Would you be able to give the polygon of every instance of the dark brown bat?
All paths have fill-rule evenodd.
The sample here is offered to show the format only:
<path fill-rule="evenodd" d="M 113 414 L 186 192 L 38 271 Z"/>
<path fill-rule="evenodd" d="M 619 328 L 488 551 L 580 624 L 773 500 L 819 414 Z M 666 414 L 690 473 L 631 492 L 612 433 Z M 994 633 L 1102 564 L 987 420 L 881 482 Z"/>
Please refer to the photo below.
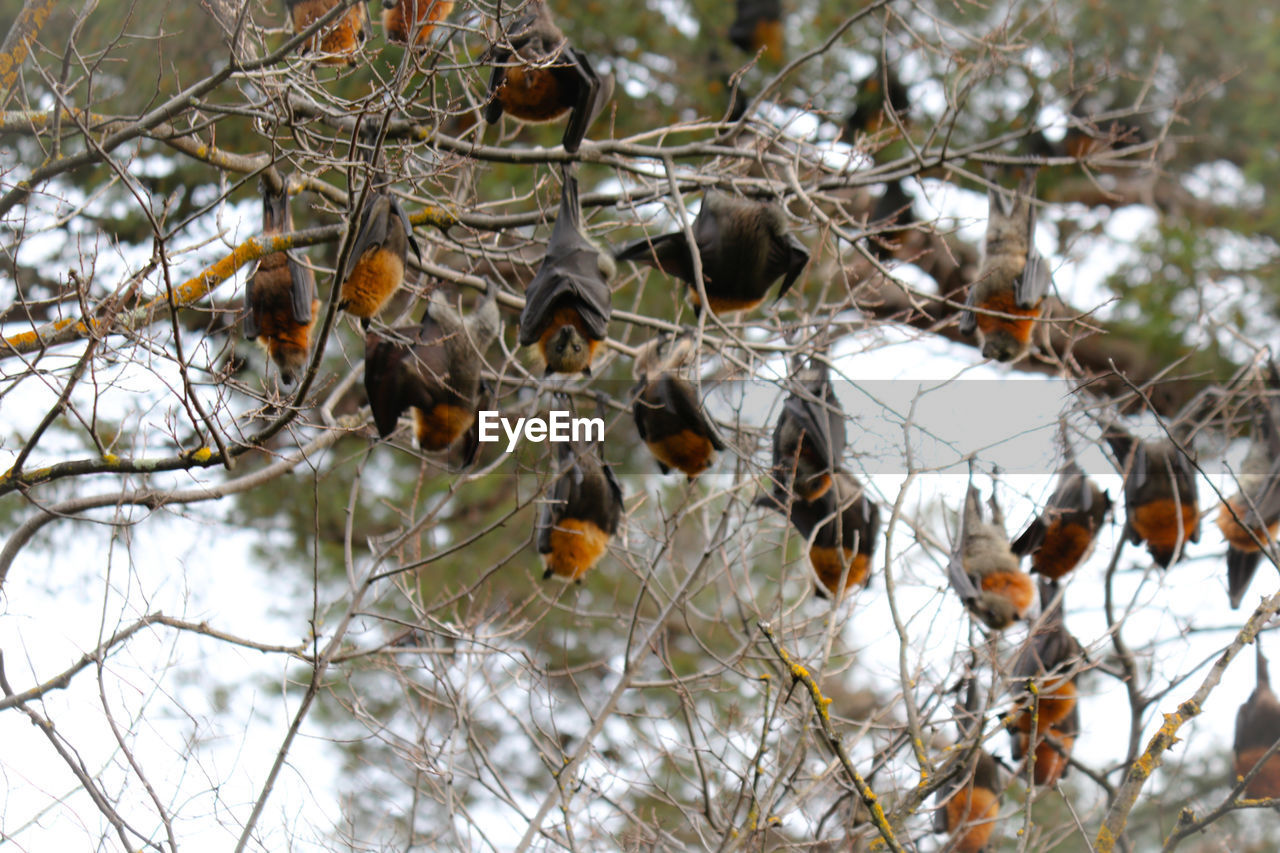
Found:
<path fill-rule="evenodd" d="M 381 18 L 386 38 L 389 42 L 421 47 L 428 41 L 437 23 L 449 15 L 455 4 L 452 0 L 382 0 L 383 9 Z"/>
<path fill-rule="evenodd" d="M 563 192 L 558 216 L 547 246 L 547 255 L 526 290 L 526 304 L 520 316 L 519 341 L 522 346 L 537 345 L 546 366 L 546 373 L 590 373 L 591 361 L 599 344 L 606 336 L 611 310 L 611 293 L 608 283 L 615 271 L 612 258 L 588 239 L 582 229 L 577 179 L 568 165 L 563 167 Z"/>
<path fill-rule="evenodd" d="M 537 524 L 537 548 L 545 567 L 544 579 L 555 576 L 567 581 L 581 582 L 586 572 L 596 565 L 606 552 L 611 538 L 620 525 L 623 507 L 622 491 L 610 467 L 599 459 L 597 448 L 562 441 L 556 445 L 560 471 L 547 501 L 542 505 Z"/>
<path fill-rule="evenodd" d="M 1012 544 L 1012 551 L 1020 557 L 1031 555 L 1031 571 L 1055 580 L 1068 574 L 1087 557 L 1111 507 L 1110 495 L 1088 478 L 1076 462 L 1068 446 L 1066 463 L 1060 472 L 1058 484 L 1043 511 Z"/>
<path fill-rule="evenodd" d="M 568 112 L 569 116 L 562 140 L 565 151 L 571 154 L 578 150 L 587 130 L 611 98 L 614 84 L 612 75 L 603 78 L 595 71 L 586 55 L 568 44 L 568 40 L 552 19 L 549 9 L 543 0 L 531 0 L 523 15 L 509 24 L 501 40 L 483 58 L 493 64 L 488 90 L 489 101 L 484 112 L 486 122 L 495 124 L 504 112 L 524 122 L 537 123 L 555 121 Z"/>
<path fill-rule="evenodd" d="M 764 47 L 766 56 L 774 63 L 780 63 L 783 58 L 782 0 L 736 0 L 736 16 L 729 29 L 729 41 L 745 52 L 754 54 Z"/>
<path fill-rule="evenodd" d="M 1067 773 L 1068 761 L 1075 739 L 1079 735 L 1078 691 L 1072 670 L 1080 661 L 1083 651 L 1077 640 L 1067 631 L 1063 617 L 1063 606 L 1056 582 L 1042 580 L 1039 585 L 1041 601 L 1048 610 L 1025 647 L 1014 663 L 1011 676 L 1025 683 L 1034 680 L 1037 686 L 1035 693 L 1024 695 L 1004 721 L 1012 738 L 1012 757 L 1020 761 L 1032 747 L 1034 733 L 1035 762 L 1032 777 L 1035 785 L 1052 786 Z"/>
<path fill-rule="evenodd" d="M 370 332 L 366 335 L 365 385 L 376 428 L 383 439 L 394 433 L 402 411 L 412 408 L 417 444 L 421 449 L 434 452 L 446 450 L 466 433 L 463 464 L 471 464 L 478 450 L 478 432 L 474 429 L 482 395 L 483 354 L 500 332 L 501 323 L 496 302 L 497 287 L 489 281 L 483 300 L 466 320 L 438 289 L 432 292 L 420 326 L 396 329 L 396 341 Z"/>
<path fill-rule="evenodd" d="M 304 53 L 317 55 L 316 62 L 327 65 L 355 65 L 361 47 L 369 36 L 370 26 L 365 0 L 358 0 L 308 40 L 303 47 Z M 295 35 L 302 32 L 339 4 L 340 0 L 285 0 Z"/>
<path fill-rule="evenodd" d="M 970 483 L 967 491 L 959 529 L 948 565 L 948 579 L 969 611 L 992 630 L 1003 630 L 1015 621 L 1025 618 L 1035 602 L 1036 590 L 1030 576 L 1020 570 L 1018 558 L 1012 551 L 997 513 L 991 524 L 984 522 L 978 490 Z"/>
<path fill-rule="evenodd" d="M 788 503 L 792 491 L 798 501 L 812 502 L 821 497 L 831 486 L 834 473 L 839 468 L 846 441 L 844 414 L 830 382 L 827 369 L 824 365 L 811 365 L 808 369 L 796 371 L 792 379 L 795 389 L 785 402 L 773 435 L 772 470 L 774 493 L 781 505 Z"/>
<path fill-rule="evenodd" d="M 378 313 L 404 281 L 408 249 L 412 249 L 421 262 L 421 254 L 407 215 L 396 197 L 386 188 L 369 190 L 358 218 L 357 233 L 343 272 L 339 307 L 368 324 L 368 320 Z M 384 182 L 380 175 L 372 179 L 379 184 Z"/>
<path fill-rule="evenodd" d="M 310 347 L 310 335 L 319 306 L 313 272 L 287 252 L 275 252 L 263 258 L 247 280 L 245 298 L 248 311 L 244 323 L 245 337 L 258 339 L 280 370 L 281 379 L 287 384 L 292 384 L 297 373 L 305 367 Z M 294 230 L 287 194 L 270 192 L 264 183 L 262 228 L 264 238 Z"/>
<path fill-rule="evenodd" d="M 979 749 L 971 772 L 959 781 L 939 790 L 938 801 L 941 805 L 934 813 L 933 830 L 939 833 L 951 833 L 952 843 L 945 849 L 959 853 L 980 853 L 985 850 L 995 830 L 1003 785 L 998 763 L 984 750 Z"/>
<path fill-rule="evenodd" d="M 692 385 L 680 375 L 681 368 L 696 356 L 696 341 L 691 330 L 676 336 L 663 334 L 646 345 L 637 356 L 633 372 L 639 383 L 631 390 L 634 397 L 633 413 L 638 433 L 657 461 L 660 469 L 664 474 L 673 469 L 681 470 L 691 480 L 711 466 L 717 453 L 726 447 L 714 426 L 705 415 Z"/>
<path fill-rule="evenodd" d="M 1115 455 L 1119 470 L 1125 477 L 1125 536 L 1131 544 L 1145 543 L 1154 561 L 1163 569 L 1180 559 L 1187 542 L 1199 542 L 1200 522 L 1195 468 L 1185 454 L 1169 440 L 1139 441 L 1117 425 L 1109 425 L 1103 432 Z"/>
<path fill-rule="evenodd" d="M 1257 639 L 1256 686 L 1247 701 L 1238 709 L 1233 746 L 1235 755 L 1234 771 L 1237 779 L 1245 776 L 1256 766 L 1263 756 L 1280 737 L 1280 703 L 1270 685 L 1267 659 L 1262 654 L 1259 637 Z M 1272 755 L 1245 789 L 1246 796 L 1257 799 L 1280 797 L 1280 753 Z"/>
<path fill-rule="evenodd" d="M 910 107 L 909 90 L 899 81 L 892 64 L 885 66 L 879 62 L 872 74 L 857 84 L 853 109 L 844 122 L 847 139 L 852 142 L 858 133 L 877 134 L 889 121 L 887 112 L 890 108 L 905 123 Z"/>
<path fill-rule="evenodd" d="M 970 337 L 976 333 L 984 357 L 1003 362 L 1016 361 L 1028 352 L 1033 328 L 1043 309 L 1043 302 L 1052 281 L 1047 262 L 1034 247 L 1035 209 L 1031 202 L 1034 196 L 1035 174 L 1027 173 L 1015 193 L 993 187 L 988 190 L 989 216 L 978 277 L 970 287 L 966 302 L 969 306 L 1013 316 L 1002 317 L 968 311 L 963 312 L 959 324 L 960 331 Z"/>
<path fill-rule="evenodd" d="M 783 503 L 776 494 L 762 495 L 755 503 L 784 511 L 798 534 L 810 543 L 808 556 L 816 577 L 815 593 L 820 597 L 838 596 L 838 592 L 846 592 L 855 586 L 866 586 L 870 579 L 871 560 L 874 555 L 880 526 L 879 508 L 868 496 L 862 484 L 846 471 L 835 471 L 833 486 L 812 502 L 799 500 Z"/>
<path fill-rule="evenodd" d="M 774 281 L 783 275 L 783 281 L 775 301 L 785 295 L 797 279 L 809 260 L 809 251 L 795 236 L 788 233 L 784 215 L 777 205 L 736 198 L 717 191 L 708 191 L 691 226 L 703 274 L 703 287 L 712 311 L 716 313 L 753 309 L 763 301 Z M 619 249 L 615 255 L 617 260 L 647 263 L 688 283 L 698 314 L 702 309 L 694 280 L 693 255 L 683 230 L 648 239 L 641 239 Z"/>

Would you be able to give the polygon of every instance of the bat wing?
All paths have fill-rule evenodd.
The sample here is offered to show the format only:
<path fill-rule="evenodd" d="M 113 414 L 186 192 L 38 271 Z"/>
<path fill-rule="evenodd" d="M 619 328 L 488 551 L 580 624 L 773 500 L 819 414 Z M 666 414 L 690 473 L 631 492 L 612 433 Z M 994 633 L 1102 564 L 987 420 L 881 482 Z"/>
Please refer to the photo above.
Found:
<path fill-rule="evenodd" d="M 565 151 L 572 154 L 578 150 L 590 125 L 604 104 L 596 102 L 602 86 L 600 76 L 594 71 L 588 58 L 584 53 L 570 46 L 566 46 L 560 57 L 566 63 L 559 73 L 573 76 L 577 82 L 575 101 L 571 109 L 562 140 Z"/>
<path fill-rule="evenodd" d="M 1172 454 L 1172 465 L 1176 487 L 1183 503 L 1198 504 L 1198 490 L 1195 467 L 1185 453 L 1176 447 L 1171 450 Z M 1195 524 L 1187 538 L 1194 543 L 1200 542 L 1200 524 L 1198 516 Z"/>
<path fill-rule="evenodd" d="M 290 254 L 286 252 L 287 264 L 291 279 L 291 288 L 290 292 L 292 315 L 295 322 L 306 324 L 312 322 L 312 303 L 315 297 L 315 282 L 313 272 Z"/>
<path fill-rule="evenodd" d="M 1047 262 L 1039 252 L 1033 248 L 1029 252 L 1023 272 L 1015 284 L 1015 299 L 1018 307 L 1024 309 L 1034 309 L 1047 294 L 1051 283 L 1051 274 Z"/>
<path fill-rule="evenodd" d="M 977 315 L 971 310 L 963 310 L 958 323 L 958 330 L 967 337 L 971 337 L 975 334 L 977 326 Z M 976 283 L 971 283 L 966 298 L 965 304 L 967 308 L 971 308 L 975 305 L 977 288 Z"/>
<path fill-rule="evenodd" d="M 605 531 L 611 535 L 616 531 L 619 525 L 623 506 L 623 494 L 619 483 L 609 464 L 601 462 L 600 466 L 606 481 L 612 500 L 609 507 L 605 510 L 606 520 Z"/>
<path fill-rule="evenodd" d="M 361 213 L 359 227 L 343 272 L 343 281 L 349 278 L 356 265 L 367 250 L 382 246 L 386 241 L 390 224 L 391 210 L 391 199 L 384 193 L 380 191 L 371 194 Z"/>
<path fill-rule="evenodd" d="M 247 311 L 243 321 L 243 335 L 248 339 L 255 339 L 262 333 L 256 318 L 255 303 L 255 283 L 257 272 L 257 268 L 247 277 L 244 301 Z"/>
<path fill-rule="evenodd" d="M 544 502 L 540 510 L 537 526 L 537 543 L 539 554 L 551 553 L 551 535 L 558 516 L 572 503 L 576 489 L 575 484 L 580 483 L 582 479 L 582 471 L 577 461 L 572 459 L 562 459 L 562 467 L 553 486 L 548 500 Z"/>
<path fill-rule="evenodd" d="M 1046 527 L 1042 518 L 1038 517 L 1030 523 L 1026 529 L 1011 545 L 1011 549 L 1014 554 L 1020 557 L 1026 556 L 1038 550 L 1044 541 L 1046 533 Z"/>
<path fill-rule="evenodd" d="M 673 232 L 653 238 L 642 238 L 626 245 L 614 253 L 615 260 L 643 262 L 655 267 L 688 283 L 692 283 L 692 259 L 688 243 L 683 232 Z"/>
<path fill-rule="evenodd" d="M 381 438 L 385 438 L 394 432 L 400 415 L 405 408 L 397 391 L 395 377 L 405 352 L 404 347 L 387 340 L 373 340 L 369 338 L 366 345 L 365 370 L 365 387 L 375 425 Z"/>
<path fill-rule="evenodd" d="M 496 123 L 503 114 L 504 106 L 497 94 L 505 79 L 506 73 L 506 65 L 510 63 L 513 53 L 505 47 L 495 47 L 486 57 L 493 63 L 487 93 L 487 101 L 484 108 L 483 115 L 484 120 L 490 124 Z"/>
<path fill-rule="evenodd" d="M 1027 239 L 1028 251 L 1025 265 L 1021 275 L 1015 283 L 1015 300 L 1018 307 L 1024 309 L 1035 308 L 1048 292 L 1051 281 L 1051 273 L 1047 262 L 1035 248 L 1034 243 L 1036 219 L 1036 210 L 1033 204 L 1028 206 Z M 1034 192 L 1034 177 L 1030 177 L 1030 185 L 1023 184 L 1023 191 L 1029 193 Z"/>
<path fill-rule="evenodd" d="M 1248 510 L 1250 526 L 1264 525 L 1268 526 L 1280 518 L 1280 457 L 1275 457 L 1266 475 L 1262 488 L 1256 492 L 1256 496 Z"/>
<path fill-rule="evenodd" d="M 966 516 L 967 512 L 962 511 L 960 515 L 960 522 L 956 537 L 953 543 L 947 568 L 948 581 L 966 607 L 978 598 L 978 591 L 965 569 L 963 560 L 964 546 L 968 533 Z"/>
<path fill-rule="evenodd" d="M 403 207 L 395 197 L 389 197 L 391 211 L 398 219 L 403 229 L 408 246 L 411 247 L 420 264 L 422 260 L 419 246 L 414 236 L 413 227 L 406 212 Z"/>
<path fill-rule="evenodd" d="M 1252 581 L 1261 557 L 1261 552 L 1257 551 L 1247 552 L 1229 548 L 1227 556 L 1228 582 L 1228 590 L 1230 606 L 1234 610 L 1238 608 Z"/>
<path fill-rule="evenodd" d="M 659 394 L 664 406 L 676 414 L 680 421 L 699 434 L 706 437 L 717 451 L 723 451 L 726 446 L 714 426 L 706 416 L 696 397 L 694 389 L 688 382 L 676 377 L 665 375 L 659 380 Z"/>
<path fill-rule="evenodd" d="M 649 438 L 646 415 L 654 407 L 643 398 L 648 384 L 643 380 L 633 387 L 630 393 L 633 399 L 632 411 L 638 434 L 642 440 L 647 442 Z"/>
<path fill-rule="evenodd" d="M 834 467 L 843 453 L 845 442 L 842 415 L 829 383 L 824 380 L 810 389 L 817 400 L 806 399 L 794 394 L 789 397 L 784 405 L 784 415 L 790 417 L 798 428 L 803 430 L 814 449 L 829 466 Z"/>
<path fill-rule="evenodd" d="M 789 234 L 773 244 L 769 261 L 770 266 L 779 265 L 786 273 L 775 301 L 780 300 L 789 290 L 798 278 L 810 259 L 809 249 L 793 235 Z"/>

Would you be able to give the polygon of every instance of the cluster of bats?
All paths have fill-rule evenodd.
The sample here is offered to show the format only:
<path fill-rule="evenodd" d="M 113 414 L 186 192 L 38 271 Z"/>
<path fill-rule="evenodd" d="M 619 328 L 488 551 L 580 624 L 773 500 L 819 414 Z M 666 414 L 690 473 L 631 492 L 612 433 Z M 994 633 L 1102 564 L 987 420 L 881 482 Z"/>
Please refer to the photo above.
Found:
<path fill-rule="evenodd" d="M 776 300 L 788 293 L 809 261 L 809 251 L 789 230 L 780 206 L 708 190 L 691 227 L 605 251 L 584 233 L 576 173 L 566 164 L 559 210 L 541 265 L 527 287 L 519 324 L 519 345 L 536 349 L 548 373 L 588 375 L 612 314 L 610 282 L 620 261 L 647 264 L 687 284 L 695 313 L 755 310 L 780 278 Z M 1081 646 L 1065 629 L 1060 581 L 1089 556 L 1112 502 L 1077 466 L 1068 446 L 1066 465 L 1045 508 L 1020 536 L 1010 542 L 993 497 L 991 521 L 985 520 L 979 493 L 969 485 L 948 567 L 948 581 L 974 618 L 996 633 L 1045 606 L 1028 647 L 1012 662 L 1012 676 L 1039 688 L 1018 697 L 1005 718 L 1015 761 L 1027 760 L 1034 785 L 1053 785 L 1066 771 L 1079 726 L 1075 680 L 1082 660 Z M 438 289 L 431 293 L 419 326 L 374 330 L 371 322 L 404 281 L 409 250 L 420 255 L 409 218 L 385 179 L 375 171 L 350 222 L 355 234 L 338 278 L 340 309 L 361 320 L 366 332 L 365 385 L 376 430 L 386 439 L 409 409 L 418 447 L 438 453 L 460 444 L 465 465 L 478 451 L 477 412 L 489 405 L 483 355 L 502 330 L 493 281 L 467 317 Z M 822 362 L 796 363 L 772 441 L 771 488 L 755 502 L 783 513 L 806 543 L 818 594 L 836 597 L 868 582 L 880 525 L 880 510 L 854 475 L 842 469 L 846 420 Z M 532 123 L 568 117 L 562 146 L 573 154 L 614 88 L 564 36 L 541 0 L 531 0 L 483 58 L 493 66 L 483 116 L 493 123 L 504 113 Z M 959 319 L 961 331 L 976 337 L 984 357 L 1010 362 L 1026 354 L 1050 284 L 1050 270 L 1034 246 L 1034 173 L 1011 192 L 992 182 L 980 270 Z M 633 416 L 638 433 L 664 473 L 677 469 L 692 480 L 709 468 L 726 445 L 684 373 L 698 361 L 697 337 L 688 332 L 660 335 L 641 348 L 634 362 Z M 578 581 L 603 557 L 623 518 L 623 490 L 596 446 L 557 444 L 557 474 L 536 523 L 536 543 L 548 576 Z M 1165 568 L 1180 559 L 1185 543 L 1199 541 L 1200 511 L 1194 465 L 1173 440 L 1141 441 L 1113 424 L 1103 431 L 1124 477 L 1125 536 Z M 1268 404 L 1257 415 L 1252 447 L 1241 468 L 1241 491 L 1223 503 L 1217 522 L 1229 545 L 1228 570 L 1230 605 L 1237 607 L 1280 520 L 1280 419 Z M 265 256 L 247 282 L 245 335 L 258 338 L 288 384 L 306 366 L 319 303 L 312 270 L 287 251 Z M 952 834 L 953 850 L 983 850 L 993 833 L 1002 788 L 1000 764 L 988 753 L 977 749 L 967 773 L 942 793 L 934 829 Z M 1238 714 L 1235 748 L 1237 774 L 1247 774 L 1280 736 L 1280 704 L 1270 689 L 1265 659 L 1258 653 L 1258 687 Z M 369 31 L 367 11 L 356 2 L 303 45 L 323 63 L 352 63 Z M 387 39 L 419 46 L 455 4 L 441 0 L 383 0 Z M 740 0 L 730 38 L 744 50 L 781 52 L 780 0 Z M 263 232 L 269 235 L 293 230 L 287 195 L 263 190 Z M 337 8 L 338 0 L 286 0 L 296 32 Z M 1280 797 L 1280 756 L 1255 773 L 1247 792 L 1254 797 Z M 1026 557 L 1039 583 L 1019 566 Z"/>

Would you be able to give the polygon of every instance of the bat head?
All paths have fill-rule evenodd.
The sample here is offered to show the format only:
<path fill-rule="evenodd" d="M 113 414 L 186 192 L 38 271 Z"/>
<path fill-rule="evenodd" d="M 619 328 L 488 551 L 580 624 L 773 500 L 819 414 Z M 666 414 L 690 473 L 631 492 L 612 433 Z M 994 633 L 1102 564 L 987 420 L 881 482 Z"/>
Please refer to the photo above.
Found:
<path fill-rule="evenodd" d="M 981 352 L 984 358 L 990 359 L 1004 363 L 1010 363 L 1018 361 L 1027 355 L 1030 347 L 1030 341 L 1022 342 L 1006 329 L 997 328 L 985 334 L 978 330 L 981 337 Z"/>
<path fill-rule="evenodd" d="M 288 386 L 292 386 L 298 374 L 304 370 L 307 362 L 308 352 L 306 348 L 272 338 L 268 342 L 268 353 L 279 369 L 282 382 Z"/>
<path fill-rule="evenodd" d="M 996 630 L 1003 630 L 1021 617 L 1014 604 L 1006 597 L 988 592 L 983 592 L 969 603 L 969 607 L 973 614 L 991 629 Z"/>
<path fill-rule="evenodd" d="M 567 324 L 562 326 L 552 334 L 546 343 L 544 354 L 546 361 L 547 373 L 589 373 L 593 348 L 590 343 L 574 326 Z"/>

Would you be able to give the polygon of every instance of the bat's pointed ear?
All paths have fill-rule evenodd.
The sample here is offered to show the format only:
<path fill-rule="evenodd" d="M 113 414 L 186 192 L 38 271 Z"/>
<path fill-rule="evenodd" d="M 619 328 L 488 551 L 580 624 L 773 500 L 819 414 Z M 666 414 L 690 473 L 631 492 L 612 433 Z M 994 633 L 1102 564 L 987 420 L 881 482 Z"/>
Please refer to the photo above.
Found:
<path fill-rule="evenodd" d="M 545 378 L 551 376 L 555 372 L 552 367 L 548 364 L 544 370 L 543 377 Z"/>
<path fill-rule="evenodd" d="M 582 370 L 582 374 L 586 377 L 591 377 L 592 373 L 590 365 L 586 365 Z"/>

